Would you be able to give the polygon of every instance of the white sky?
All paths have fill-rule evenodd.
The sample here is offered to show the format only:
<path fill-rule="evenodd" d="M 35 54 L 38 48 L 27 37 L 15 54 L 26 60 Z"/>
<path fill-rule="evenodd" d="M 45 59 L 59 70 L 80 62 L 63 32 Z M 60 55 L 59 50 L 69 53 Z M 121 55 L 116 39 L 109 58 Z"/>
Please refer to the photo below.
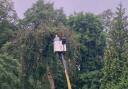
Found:
<path fill-rule="evenodd" d="M 64 12 L 68 15 L 73 14 L 75 10 L 75 12 L 80 12 L 82 11 L 85 12 L 90 12 L 98 14 L 102 12 L 107 9 L 111 9 L 115 11 L 115 9 L 118 5 L 120 2 L 120 1 L 122 2 L 124 7 L 128 10 L 128 0 L 46 0 L 44 1 L 49 1 L 54 2 L 55 9 L 56 8 L 61 8 L 61 6 L 64 10 Z M 19 17 L 21 18 L 23 17 L 23 13 L 29 8 L 33 5 L 32 4 L 36 2 L 38 0 L 11 0 L 14 2 L 15 8 L 17 12 Z M 128 11 L 127 12 L 128 14 Z"/>

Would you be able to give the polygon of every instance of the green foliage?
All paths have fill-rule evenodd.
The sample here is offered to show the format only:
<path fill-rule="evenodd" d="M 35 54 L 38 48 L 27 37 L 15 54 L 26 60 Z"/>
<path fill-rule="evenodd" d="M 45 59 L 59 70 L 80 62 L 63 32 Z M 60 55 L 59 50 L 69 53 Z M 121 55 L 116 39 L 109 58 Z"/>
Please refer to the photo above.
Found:
<path fill-rule="evenodd" d="M 16 28 L 16 24 L 17 18 L 15 10 L 13 8 L 13 3 L 11 1 L 5 0 L 1 0 L 0 3 L 0 47 L 5 43 L 7 42 L 5 41 L 8 41 L 12 34 L 12 33 Z"/>
<path fill-rule="evenodd" d="M 66 57 L 66 59 L 70 59 L 75 60 L 71 58 L 73 57 L 75 53 L 72 51 L 76 50 L 76 47 L 77 43 L 74 43 L 77 41 L 71 40 L 75 38 L 74 32 L 70 31 L 66 28 L 63 26 L 59 26 L 61 27 L 56 27 L 51 29 L 47 28 L 43 28 L 43 27 L 39 29 L 33 30 L 26 30 L 21 32 L 23 33 L 20 38 L 19 36 L 21 46 L 20 44 L 21 50 L 20 48 L 22 55 L 21 53 L 22 67 L 22 81 L 24 85 L 21 86 L 25 87 L 22 89 L 32 89 L 30 88 L 38 89 L 37 86 L 39 85 L 30 84 L 28 80 L 31 79 L 31 81 L 40 82 L 41 86 L 46 80 L 42 80 L 42 78 L 46 75 L 47 71 L 47 69 L 46 71 L 47 66 L 51 66 L 49 67 L 54 71 L 52 71 L 55 78 L 56 85 L 58 85 L 57 88 L 58 89 L 64 88 L 61 86 L 60 88 L 59 85 L 60 81 L 65 82 L 65 84 L 66 84 L 64 73 L 63 69 L 62 68 L 62 64 L 58 63 L 57 62 L 58 59 L 60 62 L 59 58 L 56 58 L 56 56 L 53 51 L 53 40 L 55 36 L 55 33 L 58 34 L 63 31 L 67 39 L 68 45 L 68 49 L 74 49 L 72 50 L 67 52 Z M 62 77 L 63 80 L 58 80 L 58 76 Z M 58 68 L 57 64 L 58 65 L 61 65 L 61 68 Z M 49 86 L 48 82 L 46 85 Z M 57 72 L 62 72 L 58 74 Z M 59 71 L 58 70 L 60 70 L 62 71 Z M 63 83 L 62 84 L 64 87 Z M 39 88 L 40 89 L 43 87 Z M 57 77 L 57 81 L 56 79 Z M 69 43 L 70 42 L 72 43 Z"/>
<path fill-rule="evenodd" d="M 63 10 L 61 9 L 54 9 L 53 4 L 54 3 L 44 2 L 44 0 L 39 0 L 32 6 L 33 7 L 29 9 L 25 12 L 24 16 L 25 14 L 25 18 L 22 20 L 21 21 L 21 27 L 25 29 L 34 29 L 40 27 L 38 26 L 47 25 L 54 25 L 54 26 L 59 24 L 61 23 L 65 23 L 66 18 L 64 12 L 63 14 Z"/>
<path fill-rule="evenodd" d="M 81 86 L 81 89 L 99 89 L 100 85 L 100 83 L 99 79 L 100 79 L 102 75 L 101 75 L 100 71 L 95 70 L 97 71 L 93 71 L 85 73 L 80 74 L 80 76 L 79 80 L 80 78 L 79 83 L 80 85 L 78 86 Z"/>
<path fill-rule="evenodd" d="M 92 14 L 88 13 L 87 14 L 81 13 L 77 13 L 79 14 L 72 15 L 68 20 L 68 24 L 71 29 L 77 32 L 77 36 L 79 39 L 80 44 L 79 51 L 80 53 L 78 61 L 80 62 L 81 67 L 81 71 L 80 76 L 85 76 L 79 79 L 80 83 L 79 85 L 81 88 L 86 86 L 86 89 L 98 89 L 100 84 L 98 80 L 99 78 L 98 74 L 101 74 L 94 71 L 99 71 L 99 73 L 101 68 L 102 68 L 103 63 L 102 61 L 103 55 L 105 44 L 105 36 L 103 32 L 103 28 L 99 18 L 96 16 Z M 95 77 L 93 75 L 90 79 L 86 78 L 90 76 L 88 75 L 91 75 L 92 71 L 94 73 Z M 97 83 L 92 83 L 95 81 Z M 83 80 L 84 78 L 84 82 Z"/>
<path fill-rule="evenodd" d="M 13 4 L 11 0 L 0 0 L 0 89 L 50 89 L 50 85 L 48 79 L 48 74 L 50 70 L 55 84 L 55 89 L 67 89 L 67 84 L 62 63 L 58 56 L 53 51 L 53 40 L 56 34 L 62 37 L 62 32 L 67 40 L 67 52 L 65 53 L 65 57 L 68 69 L 68 73 L 71 81 L 72 89 L 127 89 L 128 85 L 128 51 L 128 24 L 127 17 L 123 15 L 125 14 L 125 10 L 120 3 L 119 7 L 117 9 L 116 15 L 109 10 L 107 10 L 98 16 L 90 13 L 76 13 L 68 17 L 66 17 L 62 9 L 55 9 L 53 3 L 47 2 L 43 0 L 39 0 L 30 8 L 24 13 L 24 18 L 18 21 L 17 20 L 17 16 L 15 11 L 13 8 Z M 76 65 L 80 64 L 80 72 L 77 68 Z M 16 30 L 19 25 L 20 30 Z M 105 50 L 106 44 L 107 46 Z"/>
<path fill-rule="evenodd" d="M 60 62 L 59 58 L 57 58 L 53 52 L 53 39 L 55 35 L 56 34 L 61 35 L 63 32 L 68 40 L 68 53 L 66 53 L 66 58 L 68 62 L 68 59 L 75 60 L 76 55 L 75 54 L 77 47 L 76 48 L 77 43 L 75 39 L 76 39 L 75 34 L 73 31 L 69 31 L 63 24 L 65 24 L 66 19 L 65 14 L 64 14 L 62 9 L 54 9 L 53 4 L 54 3 L 45 2 L 42 0 L 38 0 L 32 7 L 25 12 L 25 18 L 22 20 L 21 20 L 19 25 L 22 26 L 20 27 L 26 30 L 18 33 L 19 35 L 20 33 L 20 37 L 18 37 L 17 43 L 20 43 L 19 47 L 22 47 L 18 50 L 21 50 L 22 49 L 21 53 L 22 67 L 23 65 L 22 72 L 22 85 L 23 83 L 22 87 L 23 89 L 27 89 L 32 88 L 37 89 L 39 88 L 36 87 L 41 85 L 38 85 L 34 85 L 32 82 L 32 84 L 27 80 L 31 79 L 31 81 L 35 81 L 36 84 L 37 84 L 37 82 L 42 85 L 46 82 L 45 86 L 47 88 L 47 86 L 49 86 L 48 80 L 42 80 L 43 76 L 48 77 L 46 76 L 47 72 L 47 68 L 49 65 L 52 72 L 55 81 L 55 85 L 57 89 L 62 89 L 67 88 L 64 74 L 63 68 L 61 63 Z M 68 73 L 72 73 L 71 77 L 73 74 L 73 70 Z M 42 88 L 44 86 L 41 86 L 39 89 Z M 58 61 L 59 59 L 59 63 Z M 61 81 L 61 85 L 60 83 Z"/>
<path fill-rule="evenodd" d="M 0 54 L 0 89 L 20 89 L 20 76 L 19 78 L 20 70 L 20 65 L 18 60 L 13 58 L 13 57 L 6 54 Z"/>
<path fill-rule="evenodd" d="M 127 56 L 128 50 L 128 46 L 127 48 L 128 41 L 127 43 L 128 38 L 127 33 L 128 32 L 127 27 L 128 26 L 127 23 L 127 19 L 125 15 L 125 10 L 122 6 L 122 5 L 121 3 L 117 9 L 116 15 L 113 20 L 113 23 L 112 30 L 109 31 L 109 33 L 107 43 L 108 46 L 107 46 L 104 57 L 104 64 L 103 73 L 104 75 L 101 81 L 102 84 L 101 89 L 127 89 L 128 85 L 127 78 L 128 71 L 126 70 L 128 69 L 127 65 L 128 61 L 127 62 L 128 54 Z"/>
<path fill-rule="evenodd" d="M 94 15 L 92 14 L 87 14 L 79 13 L 79 14 L 72 16 L 69 18 L 69 27 L 70 25 L 72 29 L 78 32 L 79 36 L 79 38 L 81 45 L 80 49 L 81 63 L 84 63 L 82 64 L 81 64 L 83 68 L 82 69 L 86 71 L 92 71 L 90 70 L 100 69 L 102 65 L 102 63 L 100 62 L 102 58 L 103 54 L 103 49 L 105 45 L 105 39 L 102 26 L 100 22 L 100 19 Z M 93 62 L 94 62 L 95 59 L 95 63 L 90 63 Z M 98 60 L 100 61 L 97 61 Z"/>

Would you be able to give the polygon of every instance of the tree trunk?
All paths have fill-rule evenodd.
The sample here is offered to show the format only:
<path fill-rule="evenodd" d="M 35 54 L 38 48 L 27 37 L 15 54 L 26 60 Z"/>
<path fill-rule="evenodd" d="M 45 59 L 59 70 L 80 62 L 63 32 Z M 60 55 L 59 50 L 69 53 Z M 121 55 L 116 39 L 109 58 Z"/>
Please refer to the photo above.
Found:
<path fill-rule="evenodd" d="M 50 86 L 50 89 L 55 89 L 55 86 L 53 77 L 51 72 L 49 66 L 47 66 L 47 75 Z"/>

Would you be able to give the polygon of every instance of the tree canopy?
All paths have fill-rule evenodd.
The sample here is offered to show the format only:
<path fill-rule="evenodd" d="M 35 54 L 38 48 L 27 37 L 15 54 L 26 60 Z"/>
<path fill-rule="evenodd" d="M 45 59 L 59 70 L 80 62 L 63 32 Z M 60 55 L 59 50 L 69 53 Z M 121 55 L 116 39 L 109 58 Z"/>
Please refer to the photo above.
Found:
<path fill-rule="evenodd" d="M 128 76 L 127 78 L 128 70 L 128 22 L 127 17 L 125 14 L 125 9 L 122 4 L 119 4 L 117 8 L 116 7 L 116 12 L 113 12 L 109 9 L 98 15 L 91 13 L 87 13 L 83 12 L 79 13 L 75 13 L 69 16 L 66 16 L 62 8 L 58 9 L 54 9 L 54 3 L 43 1 L 45 0 L 38 0 L 33 4 L 31 8 L 27 9 L 25 13 L 23 19 L 19 19 L 16 12 L 14 8 L 14 3 L 10 0 L 0 0 L 0 89 L 51 89 L 51 82 L 53 86 L 54 84 L 54 89 L 67 89 L 66 78 L 64 74 L 65 70 L 62 64 L 62 60 L 58 57 L 60 56 L 53 52 L 53 41 L 56 34 L 60 37 L 63 36 L 66 38 L 67 52 L 64 53 L 64 57 L 66 61 L 68 72 L 71 83 L 72 89 L 127 89 L 128 85 Z"/>

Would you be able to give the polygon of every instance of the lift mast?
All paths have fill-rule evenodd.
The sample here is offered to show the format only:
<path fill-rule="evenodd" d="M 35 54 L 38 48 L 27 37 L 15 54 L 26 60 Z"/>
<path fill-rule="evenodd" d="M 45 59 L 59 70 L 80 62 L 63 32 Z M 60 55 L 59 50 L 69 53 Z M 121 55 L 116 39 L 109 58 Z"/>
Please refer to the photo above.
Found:
<path fill-rule="evenodd" d="M 67 81 L 68 89 L 71 89 L 71 85 L 68 73 L 67 68 L 66 62 L 64 58 L 64 53 L 67 51 L 66 46 L 66 39 L 63 35 L 63 38 L 62 36 L 60 40 L 60 36 L 59 38 L 57 34 L 54 39 L 54 52 L 58 54 L 59 55 L 61 60 L 64 67 L 64 71 L 65 75 Z"/>

